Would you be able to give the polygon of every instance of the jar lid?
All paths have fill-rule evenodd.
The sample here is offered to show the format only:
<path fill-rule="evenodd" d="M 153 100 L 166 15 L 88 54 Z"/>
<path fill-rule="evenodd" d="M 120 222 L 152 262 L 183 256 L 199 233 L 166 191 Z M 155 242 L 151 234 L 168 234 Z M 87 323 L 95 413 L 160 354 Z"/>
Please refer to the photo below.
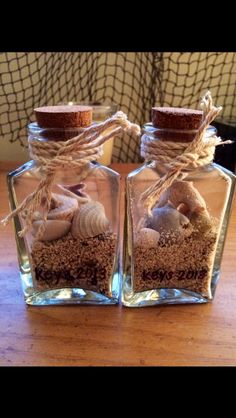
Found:
<path fill-rule="evenodd" d="M 70 105 L 58 105 L 56 106 L 48 106 L 36 108 L 34 110 L 36 117 L 37 123 L 40 128 L 69 128 L 86 127 L 92 124 L 92 107 L 88 106 Z"/>
<path fill-rule="evenodd" d="M 162 129 L 174 129 L 191 130 L 195 130 L 199 129 L 202 120 L 203 112 L 200 110 L 188 109 L 184 108 L 172 107 L 152 107 L 152 122 L 154 127 Z"/>

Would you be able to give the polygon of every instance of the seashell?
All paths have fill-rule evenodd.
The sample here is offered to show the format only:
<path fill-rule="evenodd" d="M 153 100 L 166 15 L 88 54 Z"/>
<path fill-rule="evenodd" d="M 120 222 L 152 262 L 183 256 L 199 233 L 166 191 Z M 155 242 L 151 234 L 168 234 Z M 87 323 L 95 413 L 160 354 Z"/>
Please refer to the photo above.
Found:
<path fill-rule="evenodd" d="M 84 204 L 79 207 L 75 213 L 72 224 L 72 228 L 71 231 L 73 236 L 77 238 L 85 238 L 94 237 L 107 231 L 109 227 L 109 221 L 106 217 L 104 207 L 100 202 L 91 201 Z"/>
<path fill-rule="evenodd" d="M 78 202 L 78 204 L 83 203 L 85 203 L 91 200 L 89 195 L 84 191 L 85 187 L 86 187 L 84 183 L 77 183 L 79 184 L 71 185 L 62 185 L 58 184 L 57 186 L 62 190 L 64 194 L 73 198 L 77 200 Z"/>
<path fill-rule="evenodd" d="M 194 212 L 198 212 L 206 210 L 206 205 L 205 201 L 201 195 L 195 187 L 194 187 L 192 182 L 184 181 L 177 181 L 179 180 L 173 182 L 171 186 L 162 194 L 156 207 L 162 207 L 166 205 L 170 200 L 176 209 L 180 204 L 185 204 L 185 214 L 186 212 L 186 205 L 189 209 L 190 213 Z"/>
<path fill-rule="evenodd" d="M 149 248 L 157 246 L 160 236 L 160 234 L 159 232 L 149 228 L 142 228 L 138 233 L 137 235 L 135 244 L 138 246 L 143 246 L 141 247 Z"/>
<path fill-rule="evenodd" d="M 47 220 L 46 223 L 46 228 L 43 237 L 40 238 L 41 241 L 49 241 L 57 239 L 62 237 L 68 233 L 72 224 L 68 221 L 64 220 Z M 39 220 L 32 223 L 32 233 L 34 236 L 37 235 L 38 230 L 40 226 L 41 226 L 43 222 L 42 220 Z"/>
<path fill-rule="evenodd" d="M 213 224 L 209 215 L 207 211 L 203 211 L 203 212 L 196 213 L 198 212 L 193 212 L 190 217 L 190 221 L 196 231 L 197 232 L 201 234 L 205 234 L 211 230 L 213 226 Z"/>
<path fill-rule="evenodd" d="M 147 228 L 151 228 L 160 233 L 173 232 L 179 234 L 181 234 L 184 228 L 186 228 L 190 222 L 188 218 L 177 210 L 169 203 L 163 207 L 155 207 L 152 211 L 152 216 L 147 219 Z"/>
<path fill-rule="evenodd" d="M 35 221 L 42 220 L 42 214 L 38 211 L 34 211 L 33 213 L 32 220 Z"/>
<path fill-rule="evenodd" d="M 176 209 L 181 213 L 187 216 L 189 212 L 189 208 L 188 205 L 187 205 L 184 203 L 180 203 L 177 207 Z M 169 201 L 168 201 L 168 202 L 172 203 Z"/>
<path fill-rule="evenodd" d="M 52 196 L 52 201 L 51 208 L 47 216 L 47 219 L 52 220 L 66 220 L 71 221 L 73 217 L 75 211 L 78 207 L 78 203 L 77 199 L 67 196 L 53 193 Z"/>

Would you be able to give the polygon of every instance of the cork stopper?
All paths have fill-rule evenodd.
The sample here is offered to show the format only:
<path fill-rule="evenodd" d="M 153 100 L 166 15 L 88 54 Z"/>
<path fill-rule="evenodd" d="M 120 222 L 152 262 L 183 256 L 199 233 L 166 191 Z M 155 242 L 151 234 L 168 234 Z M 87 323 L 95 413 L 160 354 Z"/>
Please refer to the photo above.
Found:
<path fill-rule="evenodd" d="M 66 105 L 59 105 L 57 106 L 49 106 L 41 107 L 34 109 L 38 126 L 42 128 L 69 128 L 86 127 L 92 124 L 92 107 L 75 105 L 74 106 Z"/>
<path fill-rule="evenodd" d="M 201 125 L 203 113 L 201 110 L 187 109 L 183 108 L 171 107 L 153 107 L 152 110 L 152 125 L 159 130 L 155 135 L 161 138 L 159 139 L 166 140 L 184 142 L 189 142 L 193 140 L 197 131 Z"/>
<path fill-rule="evenodd" d="M 78 135 L 81 129 L 90 126 L 92 123 L 92 107 L 88 106 L 70 105 L 59 105 L 57 106 L 49 106 L 41 107 L 34 109 L 35 114 L 38 126 L 42 129 L 40 136 L 48 140 L 59 141 L 65 141 L 74 137 Z"/>
<path fill-rule="evenodd" d="M 202 120 L 203 112 L 199 110 L 181 108 L 169 107 L 153 107 L 152 110 L 152 120 L 153 126 L 159 128 L 174 129 L 193 130 L 197 130 L 200 126 Z"/>

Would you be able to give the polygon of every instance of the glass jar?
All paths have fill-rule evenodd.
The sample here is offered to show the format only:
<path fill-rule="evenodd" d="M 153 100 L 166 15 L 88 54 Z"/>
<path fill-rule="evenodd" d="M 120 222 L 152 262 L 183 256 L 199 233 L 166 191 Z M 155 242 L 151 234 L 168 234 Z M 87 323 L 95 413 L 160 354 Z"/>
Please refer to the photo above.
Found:
<path fill-rule="evenodd" d="M 174 181 L 171 186 L 164 191 L 154 206 L 151 215 L 144 217 L 145 209 L 140 202 L 140 195 L 164 176 L 169 169 L 169 165 L 153 159 L 148 161 L 139 168 L 130 173 L 127 178 L 127 203 L 125 229 L 126 238 L 124 250 L 124 274 L 122 296 L 122 302 L 125 306 L 134 307 L 166 304 L 204 303 L 212 300 L 220 274 L 220 267 L 235 185 L 235 175 L 226 169 L 212 162 L 185 173 L 186 177 Z M 143 132 L 151 145 L 155 145 L 157 140 L 188 143 L 193 140 L 198 130 L 192 129 L 182 129 L 180 125 L 176 128 L 159 128 L 148 122 L 143 128 Z M 216 128 L 209 126 L 204 135 L 204 141 L 209 141 L 216 133 Z"/>
<path fill-rule="evenodd" d="M 46 228 L 42 237 L 37 239 L 37 233 L 43 221 L 43 208 L 42 204 L 34 213 L 32 227 L 24 237 L 19 237 L 18 232 L 26 225 L 27 210 L 14 217 L 14 225 L 21 279 L 26 303 L 32 305 L 85 304 L 116 304 L 119 300 L 119 285 L 120 281 L 118 251 L 119 215 L 119 190 L 120 178 L 119 174 L 112 170 L 95 162 L 90 162 L 84 166 L 76 168 L 66 165 L 56 170 L 52 185 L 52 198 L 46 222 Z M 12 211 L 31 193 L 35 191 L 40 181 L 45 178 L 44 166 L 37 161 L 32 160 L 7 175 L 10 203 Z M 50 141 L 67 140 L 83 132 L 84 127 L 66 126 L 41 127 L 38 123 L 32 123 L 28 126 L 29 138 L 29 146 L 36 140 L 41 141 L 47 145 Z"/>

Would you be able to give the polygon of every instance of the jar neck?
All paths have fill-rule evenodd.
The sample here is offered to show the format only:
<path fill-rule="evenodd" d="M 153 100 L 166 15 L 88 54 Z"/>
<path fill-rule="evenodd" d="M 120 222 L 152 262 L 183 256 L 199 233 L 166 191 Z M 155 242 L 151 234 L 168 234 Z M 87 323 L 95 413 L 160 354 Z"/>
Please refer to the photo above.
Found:
<path fill-rule="evenodd" d="M 155 127 L 150 123 L 144 125 L 143 130 L 143 134 L 141 138 L 141 155 L 145 160 L 147 162 L 153 162 L 155 167 L 160 167 L 163 172 L 169 171 L 172 167 L 173 164 L 180 166 L 182 170 L 192 170 L 199 166 L 208 165 L 213 159 L 216 142 L 216 128 L 209 126 L 204 133 L 202 140 L 202 146 L 201 151 L 193 146 L 191 150 L 191 143 L 195 138 L 198 131 L 173 129 L 159 129 Z M 179 157 L 177 161 L 175 159 Z"/>
<path fill-rule="evenodd" d="M 77 161 L 84 158 L 82 147 L 76 146 L 76 142 L 69 144 L 65 142 L 76 137 L 84 132 L 87 128 L 92 127 L 98 123 L 95 122 L 88 127 L 68 128 L 40 128 L 37 123 L 28 124 L 28 134 L 29 154 L 32 160 L 36 162 L 37 166 L 43 166 L 51 160 L 57 157 L 57 160 L 62 159 L 60 164 L 63 169 L 72 169 L 72 165 L 76 165 L 76 169 L 78 170 L 78 165 Z M 64 143 L 66 148 L 69 146 L 67 153 L 58 154 L 58 151 L 64 148 Z M 63 164 L 64 160 L 66 164 Z"/>
<path fill-rule="evenodd" d="M 40 140 L 45 142 L 50 141 L 66 141 L 78 135 L 83 132 L 85 128 L 84 127 L 72 128 L 43 128 L 39 127 L 37 123 L 32 123 L 28 125 L 28 140 L 31 141 L 35 139 Z"/>
<path fill-rule="evenodd" d="M 198 131 L 196 130 L 189 130 L 164 128 L 160 128 L 154 127 L 152 123 L 147 123 L 143 125 L 143 134 L 147 135 L 151 141 L 161 140 L 164 141 L 183 143 L 189 143 L 193 141 Z M 206 130 L 204 135 L 204 139 L 206 140 L 216 135 L 217 131 L 215 127 L 210 125 Z"/>

